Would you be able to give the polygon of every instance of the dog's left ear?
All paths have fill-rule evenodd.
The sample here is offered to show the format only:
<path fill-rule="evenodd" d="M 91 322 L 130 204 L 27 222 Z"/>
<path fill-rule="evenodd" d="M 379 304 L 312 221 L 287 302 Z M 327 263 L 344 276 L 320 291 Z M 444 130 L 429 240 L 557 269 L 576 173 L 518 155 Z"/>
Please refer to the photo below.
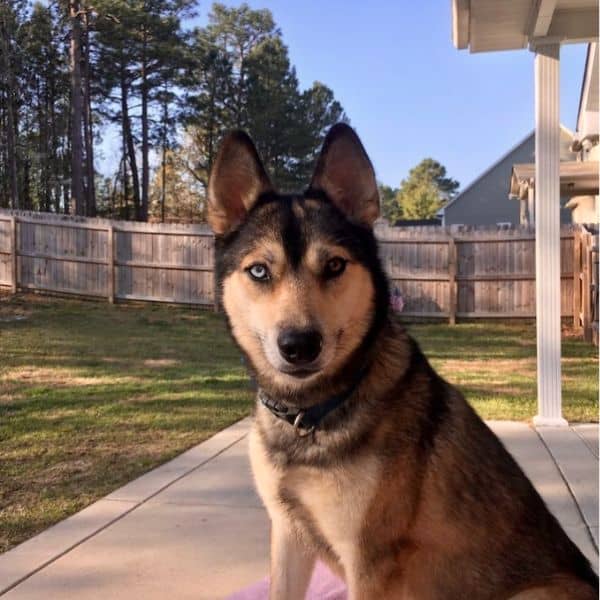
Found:
<path fill-rule="evenodd" d="M 243 222 L 249 210 L 262 194 L 273 191 L 273 187 L 265 170 L 252 140 L 245 132 L 240 130 L 227 133 L 221 144 L 210 174 L 208 189 L 207 219 L 215 234 L 220 235 L 230 232 Z"/>
<path fill-rule="evenodd" d="M 371 226 L 379 214 L 379 194 L 373 166 L 358 136 L 350 126 L 339 122 L 331 128 L 326 136 L 309 189 L 325 192 L 334 204 L 349 217 L 364 224 Z"/>

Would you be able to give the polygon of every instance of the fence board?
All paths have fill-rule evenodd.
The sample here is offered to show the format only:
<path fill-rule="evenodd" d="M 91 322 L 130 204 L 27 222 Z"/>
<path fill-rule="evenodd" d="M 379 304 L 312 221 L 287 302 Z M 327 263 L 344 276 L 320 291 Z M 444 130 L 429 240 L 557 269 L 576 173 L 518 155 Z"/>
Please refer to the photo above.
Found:
<path fill-rule="evenodd" d="M 12 271 L 13 267 L 12 248 L 12 241 L 11 220 L 0 220 L 0 285 L 11 285 L 13 276 Z"/>

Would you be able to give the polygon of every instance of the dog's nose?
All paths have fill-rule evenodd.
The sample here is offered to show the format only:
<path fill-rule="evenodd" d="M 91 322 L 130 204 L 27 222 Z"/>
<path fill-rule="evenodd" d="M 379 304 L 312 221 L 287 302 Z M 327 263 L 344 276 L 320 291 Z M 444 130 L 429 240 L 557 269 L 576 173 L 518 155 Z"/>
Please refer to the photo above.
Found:
<path fill-rule="evenodd" d="M 298 365 L 307 364 L 315 360 L 321 351 L 322 343 L 322 338 L 319 332 L 313 329 L 303 330 L 289 328 L 281 331 L 277 340 L 280 353 L 287 362 Z"/>

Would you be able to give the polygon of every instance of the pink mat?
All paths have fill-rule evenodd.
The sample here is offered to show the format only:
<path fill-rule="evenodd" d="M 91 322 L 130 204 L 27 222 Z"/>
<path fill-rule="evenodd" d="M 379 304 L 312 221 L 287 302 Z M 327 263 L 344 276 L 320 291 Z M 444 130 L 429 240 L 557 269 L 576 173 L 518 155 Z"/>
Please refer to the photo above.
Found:
<path fill-rule="evenodd" d="M 305 600 L 347 600 L 346 586 L 339 578 L 332 574 L 330 570 L 321 563 L 317 563 L 311 581 L 307 595 Z M 269 584 L 269 578 L 265 579 L 233 594 L 226 600 L 268 600 Z"/>

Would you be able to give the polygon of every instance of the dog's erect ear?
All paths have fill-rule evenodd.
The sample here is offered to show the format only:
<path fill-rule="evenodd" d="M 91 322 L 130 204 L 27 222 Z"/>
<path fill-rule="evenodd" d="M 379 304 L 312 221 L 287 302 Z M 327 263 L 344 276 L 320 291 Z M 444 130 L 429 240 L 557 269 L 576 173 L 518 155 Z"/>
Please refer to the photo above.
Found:
<path fill-rule="evenodd" d="M 207 219 L 215 234 L 219 235 L 227 233 L 243 222 L 248 211 L 256 201 L 260 195 L 273 190 L 270 180 L 262 164 L 257 151 L 250 137 L 244 131 L 235 131 L 226 135 L 221 144 L 209 177 L 208 193 Z"/>
<path fill-rule="evenodd" d="M 364 224 L 371 225 L 379 215 L 379 195 L 374 170 L 370 160 L 358 136 L 350 126 L 339 122 L 331 128 L 326 137 L 318 160 L 310 187 L 311 189 L 325 192 L 334 204 L 348 216 Z"/>

